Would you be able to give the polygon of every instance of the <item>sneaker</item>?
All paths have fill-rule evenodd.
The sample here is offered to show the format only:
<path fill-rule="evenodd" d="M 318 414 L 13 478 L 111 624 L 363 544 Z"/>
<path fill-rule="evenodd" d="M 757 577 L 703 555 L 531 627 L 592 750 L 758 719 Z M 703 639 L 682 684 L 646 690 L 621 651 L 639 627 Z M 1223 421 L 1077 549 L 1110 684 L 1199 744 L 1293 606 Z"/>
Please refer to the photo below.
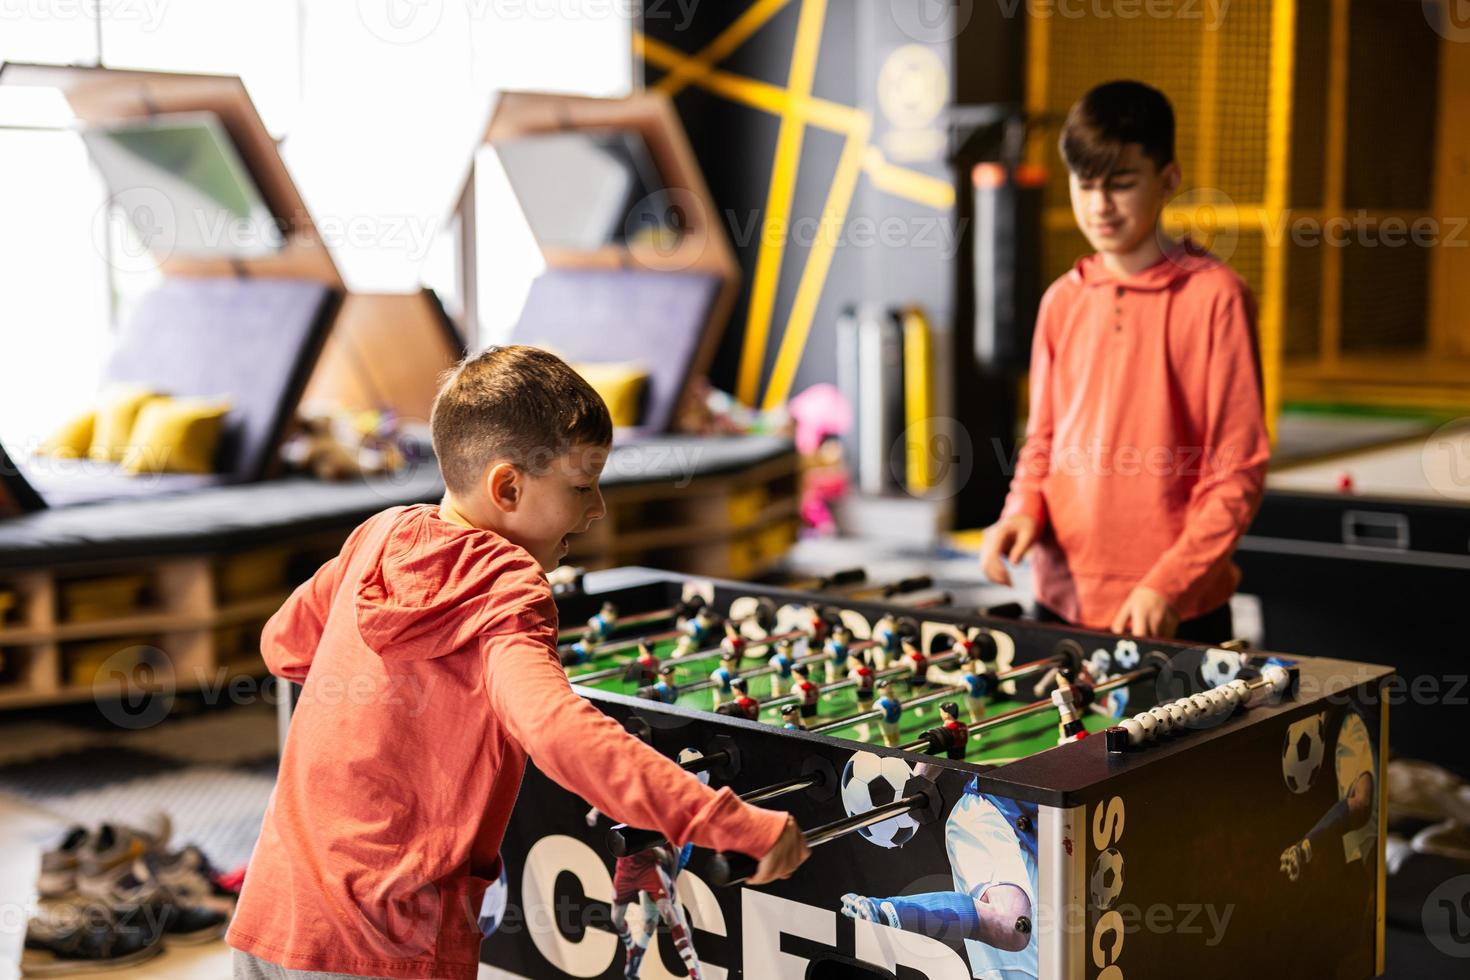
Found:
<path fill-rule="evenodd" d="M 225 915 L 227 920 L 233 915 L 238 897 L 238 890 L 229 889 L 220 874 L 198 847 L 191 845 L 176 853 L 156 852 L 143 858 L 150 876 L 167 891 L 171 900 L 178 905 L 212 909 Z"/>
<path fill-rule="evenodd" d="M 119 867 L 127 866 L 149 853 L 160 850 L 167 844 L 171 829 L 167 815 L 156 814 L 144 828 L 129 827 L 119 824 L 103 823 L 78 852 L 78 879 L 104 877 Z"/>
<path fill-rule="evenodd" d="M 48 977 L 131 967 L 148 960 L 164 952 L 160 934 L 120 922 L 106 906 L 74 899 L 43 902 L 28 924 L 20 965 L 22 977 Z"/>
<path fill-rule="evenodd" d="M 186 895 L 176 896 L 153 876 L 146 860 L 141 859 L 130 865 L 121 865 L 104 874 L 79 876 L 78 892 L 83 899 L 107 908 L 121 925 L 135 928 L 170 943 L 193 944 L 209 942 L 224 936 L 231 915 L 220 908 L 197 904 Z"/>
<path fill-rule="evenodd" d="M 72 893 L 75 889 L 81 853 L 90 840 L 91 835 L 86 828 L 78 825 L 70 828 L 58 846 L 42 853 L 41 870 L 37 887 L 42 900 L 62 898 Z"/>

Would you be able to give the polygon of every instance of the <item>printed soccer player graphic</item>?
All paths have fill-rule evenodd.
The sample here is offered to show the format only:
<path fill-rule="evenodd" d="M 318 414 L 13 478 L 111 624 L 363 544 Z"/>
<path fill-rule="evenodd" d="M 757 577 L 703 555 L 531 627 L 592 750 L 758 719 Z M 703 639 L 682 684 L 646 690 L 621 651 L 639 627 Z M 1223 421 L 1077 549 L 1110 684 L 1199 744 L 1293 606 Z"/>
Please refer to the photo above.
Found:
<path fill-rule="evenodd" d="M 678 852 L 669 846 L 653 847 L 617 859 L 615 866 L 612 922 L 626 952 L 624 977 L 628 980 L 638 977 L 643 959 L 661 921 L 667 924 L 679 955 L 693 980 L 703 980 L 698 957 L 692 943 L 692 932 L 680 905 L 674 883 L 688 859 L 692 845 L 686 845 Z M 640 935 L 634 936 L 626 920 L 627 910 L 635 900 L 641 903 L 643 923 Z"/>
<path fill-rule="evenodd" d="M 1361 716 L 1352 710 L 1344 714 L 1335 739 L 1334 759 L 1339 801 L 1326 811 L 1302 839 L 1289 845 L 1280 855 L 1280 870 L 1294 883 L 1320 866 L 1336 864 L 1334 839 L 1342 839 L 1342 865 L 1360 862 L 1371 867 L 1376 858 L 1378 817 L 1377 771 L 1371 737 Z M 1313 784 L 1324 757 L 1324 713 L 1302 719 L 1289 727 L 1283 752 L 1283 778 L 1294 793 L 1305 793 Z"/>
<path fill-rule="evenodd" d="M 980 980 L 1021 980 L 1038 976 L 1038 953 L 1032 929 L 1037 887 L 1036 806 L 982 793 L 973 777 L 946 821 L 945 835 L 954 888 L 950 891 L 886 897 L 868 897 L 849 893 L 842 897 L 842 913 L 946 941 L 961 939 L 974 977 Z M 915 766 L 916 776 L 934 767 Z"/>

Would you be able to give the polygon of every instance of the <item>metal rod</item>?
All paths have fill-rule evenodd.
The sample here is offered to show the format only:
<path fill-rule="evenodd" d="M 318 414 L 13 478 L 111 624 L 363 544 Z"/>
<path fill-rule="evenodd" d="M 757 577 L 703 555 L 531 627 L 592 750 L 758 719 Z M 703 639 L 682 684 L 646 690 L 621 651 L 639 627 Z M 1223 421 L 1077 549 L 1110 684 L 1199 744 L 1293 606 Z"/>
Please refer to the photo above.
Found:
<path fill-rule="evenodd" d="M 571 682 L 581 684 L 592 683 L 623 675 L 630 664 L 636 661 L 629 660 L 612 667 L 584 673 L 568 675 Z M 723 652 L 720 646 L 697 649 L 681 656 L 673 656 L 660 662 L 663 664 L 677 665 L 709 659 Z M 758 641 L 749 642 L 744 650 L 762 649 L 782 640 L 797 639 L 807 636 L 804 630 L 796 630 L 781 634 L 775 634 Z"/>
<path fill-rule="evenodd" d="M 1041 659 L 995 675 L 995 683 L 999 684 L 1018 679 L 1052 668 L 1058 663 L 1056 658 Z M 864 721 L 880 717 L 884 713 L 879 709 L 871 709 L 824 723 L 808 730 L 819 733 L 842 728 Z M 962 694 L 966 689 L 961 686 L 950 686 L 935 695 L 926 695 L 920 699 L 904 701 L 903 706 L 926 704 L 943 696 L 953 696 Z M 941 658 L 934 658 L 936 662 Z"/>

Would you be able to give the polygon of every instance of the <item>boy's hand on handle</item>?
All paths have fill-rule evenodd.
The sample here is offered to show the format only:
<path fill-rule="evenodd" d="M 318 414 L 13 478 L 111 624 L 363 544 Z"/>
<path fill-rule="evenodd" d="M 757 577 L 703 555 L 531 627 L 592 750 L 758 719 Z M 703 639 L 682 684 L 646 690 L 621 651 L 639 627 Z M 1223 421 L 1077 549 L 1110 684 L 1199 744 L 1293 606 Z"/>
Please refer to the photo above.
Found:
<path fill-rule="evenodd" d="M 803 833 L 793 817 L 788 815 L 785 828 L 773 846 L 759 861 L 756 872 L 747 882 L 753 886 L 787 878 L 810 856 L 810 850 L 804 839 Z"/>
<path fill-rule="evenodd" d="M 1015 514 L 1003 518 L 986 530 L 982 542 L 981 560 L 984 573 L 994 582 L 1004 585 L 1012 585 L 1008 571 L 1002 558 L 1014 565 L 1021 561 L 1036 541 L 1038 530 L 1036 519 L 1024 514 Z"/>
<path fill-rule="evenodd" d="M 1141 637 L 1173 638 L 1179 624 L 1178 614 L 1161 593 L 1140 584 L 1132 590 L 1116 614 L 1110 628 L 1110 632 L 1128 634 Z"/>

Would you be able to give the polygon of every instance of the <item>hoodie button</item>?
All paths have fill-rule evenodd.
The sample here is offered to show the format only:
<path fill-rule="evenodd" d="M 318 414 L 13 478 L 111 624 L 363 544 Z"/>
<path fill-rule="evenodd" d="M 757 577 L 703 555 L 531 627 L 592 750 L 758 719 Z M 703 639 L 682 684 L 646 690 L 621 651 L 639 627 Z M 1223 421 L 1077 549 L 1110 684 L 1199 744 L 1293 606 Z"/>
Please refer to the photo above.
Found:
<path fill-rule="evenodd" d="M 1118 285 L 1115 289 L 1115 295 L 1122 297 L 1125 293 L 1125 287 Z"/>

